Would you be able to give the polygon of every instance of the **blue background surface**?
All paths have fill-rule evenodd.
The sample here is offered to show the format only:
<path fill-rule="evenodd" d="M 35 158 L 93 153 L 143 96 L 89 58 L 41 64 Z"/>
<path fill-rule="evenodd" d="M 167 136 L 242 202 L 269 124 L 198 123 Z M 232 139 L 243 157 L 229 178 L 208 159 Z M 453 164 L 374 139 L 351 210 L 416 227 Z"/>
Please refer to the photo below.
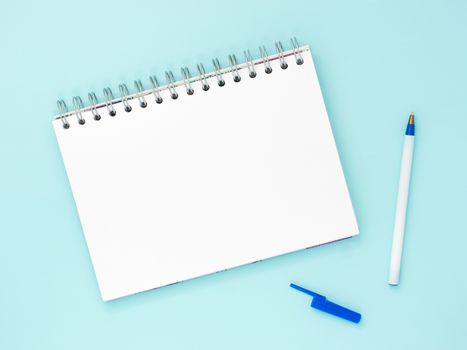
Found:
<path fill-rule="evenodd" d="M 337 349 L 346 348 L 375 349 L 467 349 L 467 283 L 466 279 L 467 255 L 467 136 L 467 1 L 272 1 L 187 2 L 165 1 L 89 1 L 70 2 L 38 1 L 2 3 L 1 37 L 0 214 L 0 349 L 278 349 L 291 348 Z M 358 237 L 104 304 L 100 299 L 82 231 L 51 124 L 56 98 L 65 98 L 70 107 L 72 95 L 87 96 L 88 91 L 100 92 L 109 84 L 116 92 L 118 84 L 140 78 L 148 85 L 147 76 L 188 65 L 193 72 L 197 61 L 210 67 L 211 57 L 219 56 L 225 66 L 229 52 L 240 54 L 248 47 L 258 57 L 257 46 L 266 43 L 271 53 L 275 39 L 289 46 L 289 37 L 296 35 L 300 42 L 310 44 L 361 230 Z M 401 286 L 394 288 L 387 285 L 393 221 L 405 124 L 410 111 L 416 112 L 417 135 Z M 364 314 L 358 326 L 308 308 L 310 299 L 287 286 L 292 280 Z"/>

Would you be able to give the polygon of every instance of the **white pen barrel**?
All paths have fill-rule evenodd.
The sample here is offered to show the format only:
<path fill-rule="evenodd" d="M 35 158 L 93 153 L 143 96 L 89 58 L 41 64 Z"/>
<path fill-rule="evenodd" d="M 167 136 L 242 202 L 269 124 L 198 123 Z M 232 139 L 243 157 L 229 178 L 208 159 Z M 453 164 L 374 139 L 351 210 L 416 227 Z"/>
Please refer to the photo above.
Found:
<path fill-rule="evenodd" d="M 406 213 L 408 198 L 410 179 L 414 145 L 414 136 L 406 135 L 405 137 L 401 168 L 396 210 L 392 249 L 390 267 L 389 280 L 389 284 L 394 285 L 398 285 L 399 283 L 401 259 L 403 248 L 404 233 L 406 218 Z"/>

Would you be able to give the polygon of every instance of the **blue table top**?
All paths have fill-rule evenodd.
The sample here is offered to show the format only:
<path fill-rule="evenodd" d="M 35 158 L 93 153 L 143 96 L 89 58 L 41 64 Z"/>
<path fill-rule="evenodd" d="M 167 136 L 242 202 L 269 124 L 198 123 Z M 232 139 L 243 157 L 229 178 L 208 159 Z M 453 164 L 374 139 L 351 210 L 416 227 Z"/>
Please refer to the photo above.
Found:
<path fill-rule="evenodd" d="M 5 349 L 237 349 L 241 348 L 390 349 L 467 349 L 467 282 L 465 270 L 467 266 L 467 161 L 467 98 L 467 3 L 463 1 L 311 1 L 159 2 L 142 0 L 137 3 L 81 0 L 78 4 L 48 1 L 4 4 L 0 31 L 2 35 L 1 73 L 0 178 L 0 348 Z M 244 49 L 251 49 L 254 57 L 259 57 L 258 46 L 265 43 L 272 52 L 274 41 L 281 40 L 289 47 L 289 37 L 296 35 L 301 44 L 310 44 L 361 231 L 358 237 L 281 257 L 107 303 L 101 301 L 67 178 L 50 121 L 57 112 L 55 100 L 64 97 L 71 106 L 71 97 L 111 86 L 116 90 L 118 83 L 142 79 L 187 65 L 194 71 L 198 61 L 210 66 L 211 57 L 219 57 L 225 66 L 229 52 L 241 57 Z M 417 131 L 401 283 L 397 288 L 386 285 L 404 130 L 408 115 L 415 111 Z M 288 287 L 291 281 L 327 296 L 331 300 L 362 313 L 362 322 L 356 325 L 309 308 L 310 298 Z"/>

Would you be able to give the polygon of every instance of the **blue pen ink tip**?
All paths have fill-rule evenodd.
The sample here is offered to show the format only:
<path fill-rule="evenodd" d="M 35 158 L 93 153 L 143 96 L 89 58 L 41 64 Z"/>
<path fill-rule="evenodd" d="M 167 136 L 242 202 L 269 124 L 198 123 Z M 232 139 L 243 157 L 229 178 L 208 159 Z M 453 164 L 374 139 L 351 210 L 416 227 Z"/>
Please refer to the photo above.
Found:
<path fill-rule="evenodd" d="M 409 136 L 414 136 L 415 134 L 415 128 L 414 117 L 414 113 L 411 113 L 409 117 L 407 126 L 405 134 Z"/>

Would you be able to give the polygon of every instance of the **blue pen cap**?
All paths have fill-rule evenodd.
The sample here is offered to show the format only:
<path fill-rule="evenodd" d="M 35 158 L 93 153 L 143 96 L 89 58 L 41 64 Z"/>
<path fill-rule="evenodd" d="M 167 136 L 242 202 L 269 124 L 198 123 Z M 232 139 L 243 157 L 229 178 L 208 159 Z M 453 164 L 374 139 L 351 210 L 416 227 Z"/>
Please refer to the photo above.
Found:
<path fill-rule="evenodd" d="M 311 303 L 311 307 L 336 316 L 347 320 L 355 323 L 359 323 L 361 319 L 361 314 L 352 310 L 346 308 L 335 303 L 328 301 L 326 297 L 322 295 L 312 291 L 304 288 L 292 283 L 289 286 L 313 297 L 313 299 Z"/>
<path fill-rule="evenodd" d="M 355 323 L 359 323 L 361 319 L 361 314 L 346 308 L 335 303 L 328 301 L 325 297 L 324 299 L 315 297 L 312 301 L 311 307 L 325 312 L 347 320 Z"/>

